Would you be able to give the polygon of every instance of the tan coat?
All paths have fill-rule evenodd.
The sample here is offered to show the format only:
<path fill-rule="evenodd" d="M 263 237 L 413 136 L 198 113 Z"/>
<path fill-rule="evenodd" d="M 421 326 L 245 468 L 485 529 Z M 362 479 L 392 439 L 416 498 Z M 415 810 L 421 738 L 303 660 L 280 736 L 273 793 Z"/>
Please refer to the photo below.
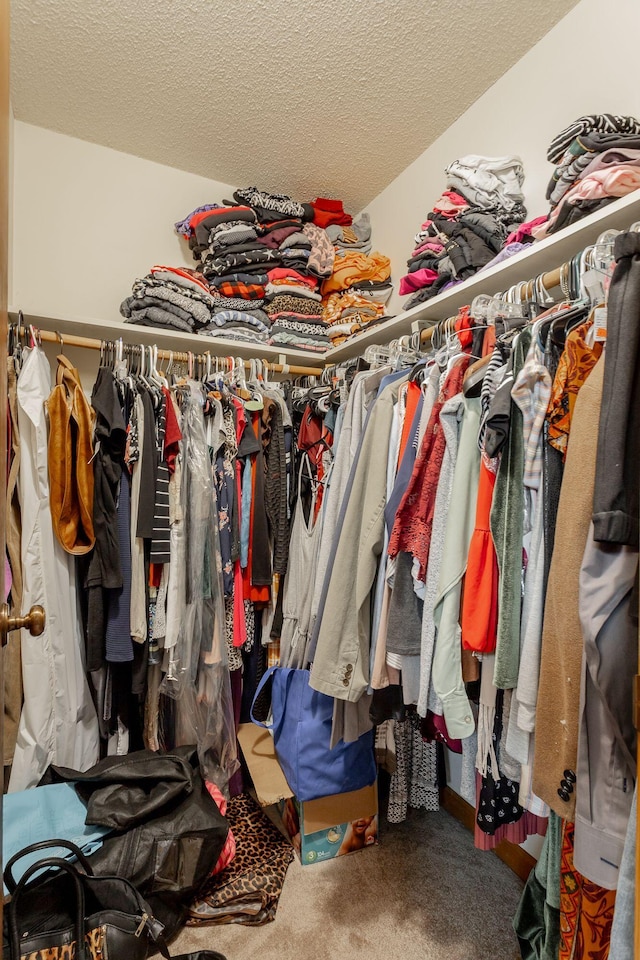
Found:
<path fill-rule="evenodd" d="M 536 715 L 533 791 L 560 816 L 573 820 L 575 809 L 575 786 L 566 802 L 558 794 L 566 769 L 576 778 L 581 666 L 583 651 L 583 638 L 579 615 L 579 576 L 593 509 L 598 428 L 603 386 L 604 355 L 597 363 L 579 392 L 574 410 L 558 510 L 554 545 L 545 604 L 540 673 Z"/>

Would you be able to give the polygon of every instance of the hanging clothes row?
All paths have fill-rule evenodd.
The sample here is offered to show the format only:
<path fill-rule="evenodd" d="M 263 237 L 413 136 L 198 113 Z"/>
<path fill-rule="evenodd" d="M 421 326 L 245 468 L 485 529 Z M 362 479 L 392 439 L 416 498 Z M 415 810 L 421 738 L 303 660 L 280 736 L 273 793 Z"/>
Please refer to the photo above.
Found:
<path fill-rule="evenodd" d="M 53 386 L 50 366 L 34 330 L 27 348 L 20 328 L 12 328 L 9 343 L 8 576 L 10 609 L 41 602 L 47 612 L 46 632 L 36 640 L 13 634 L 6 651 L 8 712 L 13 721 L 4 761 L 11 764 L 10 791 L 36 785 L 49 763 L 85 769 L 106 753 L 124 753 L 144 746 L 155 751 L 196 742 L 207 777 L 227 791 L 237 770 L 236 726 L 265 665 L 270 623 L 276 612 L 279 579 L 288 568 L 293 422 L 283 387 L 257 375 L 261 364 L 252 363 L 247 381 L 242 361 L 234 362 L 232 373 L 214 373 L 210 364 L 190 362 L 192 377 L 177 364 L 163 373 L 157 368 L 157 351 L 105 343 L 89 403 L 76 370 L 61 352 Z"/>
<path fill-rule="evenodd" d="M 11 327 L 11 337 L 40 342 L 58 343 L 61 347 L 65 344 L 100 351 L 102 357 L 120 348 L 131 359 L 135 356 L 139 356 L 148 348 L 143 344 L 126 341 L 121 337 L 117 340 L 107 341 L 71 334 L 62 335 L 59 331 L 42 330 L 31 324 L 27 326 L 23 312 L 19 310 L 15 316 L 15 322 Z M 250 370 L 251 361 L 231 356 L 214 354 L 209 350 L 203 352 L 181 351 L 159 348 L 156 344 L 153 351 L 157 361 L 168 360 L 170 371 L 174 364 L 185 367 L 185 373 L 202 376 L 214 373 L 233 373 L 236 367 L 243 365 Z M 267 359 L 255 357 L 253 362 L 268 375 L 282 373 L 297 376 L 319 376 L 324 372 L 322 367 L 272 362 Z M 131 330 L 126 330 L 126 334 L 130 334 Z"/>
<path fill-rule="evenodd" d="M 435 329 L 431 355 L 403 368 L 380 349 L 369 354 L 375 368 L 356 372 L 335 418 L 340 426 L 316 527 L 318 539 L 306 558 L 313 595 L 310 612 L 299 610 L 296 641 L 283 647 L 284 662 L 311 666 L 311 687 L 335 698 L 333 739 L 353 739 L 376 723 L 379 755 L 402 779 L 409 804 L 424 805 L 412 792 L 402 725 L 412 716 L 421 742 L 409 746 L 409 763 L 423 788 L 433 783 L 419 750 L 438 740 L 462 755 L 462 794 L 476 809 L 476 844 L 487 850 L 503 838 L 520 842 L 533 833 L 547 834 L 546 845 L 562 895 L 545 920 L 567 956 L 584 956 L 584 928 L 591 923 L 590 943 L 606 949 L 636 774 L 631 703 L 637 653 L 638 497 L 637 458 L 637 300 L 633 300 L 640 249 L 639 233 L 604 238 L 587 256 L 578 255 L 564 279 L 565 300 L 556 304 L 543 290 L 542 303 L 516 304 L 484 299 Z M 526 940 L 534 875 L 517 921 Z M 395 819 L 401 792 L 393 789 L 389 817 Z M 300 538 L 311 535 L 301 523 Z"/>

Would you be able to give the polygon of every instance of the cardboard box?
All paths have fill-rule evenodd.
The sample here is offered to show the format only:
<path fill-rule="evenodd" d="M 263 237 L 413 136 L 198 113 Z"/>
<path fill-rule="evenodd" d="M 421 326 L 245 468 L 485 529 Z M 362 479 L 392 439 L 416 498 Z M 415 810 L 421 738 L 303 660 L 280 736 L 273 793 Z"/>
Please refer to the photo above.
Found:
<path fill-rule="evenodd" d="M 308 865 L 361 850 L 378 843 L 377 783 L 353 792 L 335 795 L 311 801 L 301 802 L 294 797 L 275 755 L 272 736 L 266 730 L 251 723 L 240 725 L 238 736 L 245 760 L 253 781 L 258 802 L 273 819 L 277 817 L 280 826 L 289 838 L 303 865 Z"/>

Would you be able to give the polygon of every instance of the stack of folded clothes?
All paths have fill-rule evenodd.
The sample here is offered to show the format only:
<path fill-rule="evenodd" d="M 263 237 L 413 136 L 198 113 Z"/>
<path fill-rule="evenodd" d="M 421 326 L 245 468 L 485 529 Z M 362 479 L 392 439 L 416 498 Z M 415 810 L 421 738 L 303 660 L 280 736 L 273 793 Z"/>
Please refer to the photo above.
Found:
<path fill-rule="evenodd" d="M 333 273 L 322 283 L 323 303 L 323 318 L 329 325 L 328 335 L 332 346 L 339 345 L 385 315 L 384 307 L 392 292 L 390 259 L 377 252 L 370 252 L 371 245 L 370 238 L 371 232 L 368 215 L 363 214 L 353 227 L 356 236 L 360 238 L 354 244 L 345 238 L 347 227 L 342 231 L 342 239 L 336 239 L 336 255 Z M 329 228 L 327 232 L 335 238 L 337 234 Z"/>
<path fill-rule="evenodd" d="M 640 187 L 640 121 L 633 117 L 604 114 L 581 117 L 555 137 L 547 151 L 547 159 L 556 165 L 545 195 L 551 204 L 551 211 L 543 223 L 534 227 L 532 231 L 536 239 L 541 239 L 555 232 Z"/>
<path fill-rule="evenodd" d="M 323 311 L 323 318 L 329 326 L 328 335 L 332 346 L 337 346 L 346 341 L 349 337 L 358 333 L 364 328 L 384 315 L 384 305 L 360 294 L 353 287 L 344 292 L 330 294 L 325 301 Z"/>
<path fill-rule="evenodd" d="M 435 204 L 415 237 L 415 248 L 408 262 L 408 272 L 401 280 L 399 291 L 401 295 L 415 294 L 406 306 L 412 307 L 433 297 L 450 285 L 468 278 L 492 261 L 502 249 L 508 236 L 527 218 L 522 189 L 524 173 L 521 161 L 516 157 L 492 158 L 470 155 L 454 161 L 446 168 L 447 188 Z"/>
<path fill-rule="evenodd" d="M 230 297 L 218 296 L 213 298 L 213 313 L 211 323 L 207 328 L 199 331 L 202 335 L 227 339 L 263 343 L 269 343 L 271 334 L 271 321 L 265 310 L 265 299 L 243 299 L 239 297 Z"/>
<path fill-rule="evenodd" d="M 269 280 L 266 290 L 267 303 L 265 309 L 272 323 L 271 343 L 275 345 L 292 346 L 316 352 L 323 352 L 330 346 L 327 334 L 328 324 L 323 320 L 321 298 L 317 291 L 318 279 L 301 273 L 292 267 L 274 268 L 269 274 Z"/>
<path fill-rule="evenodd" d="M 186 219 L 188 234 L 182 228 L 185 222 L 175 226 L 187 237 L 194 257 L 199 263 L 198 269 L 210 284 L 213 294 L 244 299 L 245 286 L 250 288 L 250 300 L 263 296 L 267 270 L 277 258 L 276 252 L 257 243 L 259 226 L 255 212 L 249 205 L 240 203 L 236 205 L 210 206 L 196 210 Z"/>
<path fill-rule="evenodd" d="M 199 332 L 210 324 L 215 301 L 201 275 L 186 268 L 159 266 L 151 267 L 150 273 L 143 278 L 134 280 L 132 295 L 123 301 L 119 310 L 127 323 L 178 330 L 189 333 Z"/>
<path fill-rule="evenodd" d="M 340 200 L 319 198 L 302 204 L 285 195 L 269 193 L 250 186 L 235 191 L 231 202 L 203 205 L 176 224 L 176 230 L 187 239 L 198 265 L 197 270 L 213 299 L 212 320 L 202 332 L 208 336 L 255 341 L 319 352 L 359 331 L 365 325 L 384 316 L 384 305 L 392 294 L 389 259 L 371 251 L 371 227 L 367 213 L 354 222 Z M 323 309 L 333 296 L 326 317 Z"/>
<path fill-rule="evenodd" d="M 316 214 L 313 204 L 302 204 L 284 195 L 272 194 L 250 187 L 235 191 L 233 200 L 222 205 L 206 204 L 175 225 L 178 232 L 187 238 L 202 275 L 215 301 L 213 322 L 206 335 L 256 340 L 313 350 L 325 350 L 329 343 L 319 307 L 309 301 L 321 301 L 316 292 L 320 279 L 331 275 L 335 256 L 334 248 L 324 229 L 314 221 Z M 289 301 L 272 303 L 282 292 L 276 287 L 286 279 Z M 343 206 L 339 201 L 325 201 L 330 205 Z M 272 315 L 278 323 L 272 328 Z M 335 213 L 326 213 L 330 220 Z"/>

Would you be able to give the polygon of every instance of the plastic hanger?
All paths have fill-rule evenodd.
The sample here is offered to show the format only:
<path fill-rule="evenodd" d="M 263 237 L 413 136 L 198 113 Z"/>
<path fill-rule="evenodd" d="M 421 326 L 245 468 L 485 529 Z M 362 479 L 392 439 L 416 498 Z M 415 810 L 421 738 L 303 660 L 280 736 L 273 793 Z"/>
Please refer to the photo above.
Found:
<path fill-rule="evenodd" d="M 457 332 L 453 331 L 453 333 L 450 333 L 446 344 L 447 357 L 446 372 L 446 376 L 450 373 L 454 365 L 460 358 L 470 356 L 462 348 Z"/>
<path fill-rule="evenodd" d="M 517 320 L 528 320 L 525 310 L 524 304 L 520 301 L 515 302 L 502 300 L 498 298 L 492 298 L 490 303 L 487 305 L 486 316 L 486 323 L 490 326 L 495 324 L 497 319 L 508 321 Z"/>
<path fill-rule="evenodd" d="M 550 335 L 553 342 L 559 346 L 564 346 L 567 334 L 586 319 L 587 312 L 587 308 L 584 303 L 580 302 L 574 307 L 563 311 L 557 316 L 552 319 L 550 325 Z"/>
<path fill-rule="evenodd" d="M 486 370 L 492 358 L 491 354 L 477 360 L 467 368 L 464 375 L 463 382 L 463 394 L 467 397 L 479 397 Z"/>
<path fill-rule="evenodd" d="M 160 372 L 157 367 L 158 355 L 158 347 L 156 343 L 150 348 L 151 362 L 151 380 L 160 387 L 168 388 L 168 382 Z"/>
<path fill-rule="evenodd" d="M 421 357 L 419 350 L 416 350 L 412 338 L 407 336 L 391 342 L 390 347 L 390 362 L 396 371 L 408 366 L 413 366 Z"/>
<path fill-rule="evenodd" d="M 37 346 L 41 346 L 41 342 L 39 332 L 33 324 L 29 324 L 29 331 L 31 339 L 30 345 L 33 349 Z"/>
<path fill-rule="evenodd" d="M 113 367 L 114 376 L 118 381 L 123 382 L 127 379 L 128 373 L 128 369 L 127 364 L 124 358 L 124 347 L 122 338 L 119 338 L 115 345 L 116 347 L 115 359 Z"/>
<path fill-rule="evenodd" d="M 236 385 L 236 393 L 244 402 L 252 398 L 251 392 L 249 391 L 245 377 L 245 372 L 244 361 L 240 356 L 236 358 L 231 358 L 232 362 L 231 381 Z"/>
<path fill-rule="evenodd" d="M 170 381 L 170 377 L 172 377 L 174 355 L 172 349 L 169 352 L 169 360 L 166 368 L 163 374 L 168 383 Z"/>
<path fill-rule="evenodd" d="M 388 365 L 390 362 L 390 348 L 379 345 L 371 345 L 365 349 L 364 356 L 365 361 L 369 363 L 372 368 Z"/>
<path fill-rule="evenodd" d="M 143 344 L 139 344 L 138 347 L 139 352 L 138 356 L 139 362 L 139 366 L 137 374 L 137 379 L 151 391 L 152 387 L 148 380 L 146 375 L 147 371 L 146 352 L 145 348 Z"/>
<path fill-rule="evenodd" d="M 250 397 L 245 402 L 245 409 L 252 411 L 258 411 L 264 409 L 264 401 L 257 380 L 257 361 L 252 358 L 250 361 L 249 376 L 249 383 L 245 385 L 250 388 Z"/>

